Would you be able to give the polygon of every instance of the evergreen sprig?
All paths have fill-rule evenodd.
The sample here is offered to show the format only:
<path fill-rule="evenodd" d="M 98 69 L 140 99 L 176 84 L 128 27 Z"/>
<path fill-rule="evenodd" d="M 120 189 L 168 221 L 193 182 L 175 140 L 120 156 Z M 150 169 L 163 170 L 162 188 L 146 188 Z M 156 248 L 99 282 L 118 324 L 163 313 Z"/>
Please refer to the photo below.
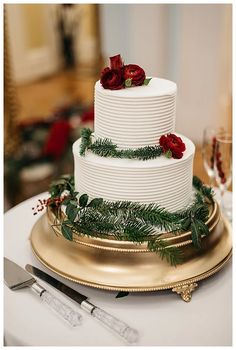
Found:
<path fill-rule="evenodd" d="M 50 206 L 55 209 L 53 200 L 61 196 L 65 190 L 70 194 L 61 202 L 66 208 L 66 218 L 61 221 L 61 230 L 64 237 L 69 240 L 73 240 L 73 235 L 84 235 L 104 238 L 113 236 L 118 240 L 124 240 L 131 241 L 137 244 L 147 242 L 148 249 L 157 253 L 162 259 L 166 259 L 170 264 L 175 265 L 180 263 L 182 258 L 182 251 L 174 246 L 169 246 L 167 242 L 161 238 L 163 232 L 171 232 L 175 234 L 184 231 L 191 231 L 192 242 L 196 249 L 200 249 L 202 236 L 209 235 L 209 229 L 205 222 L 209 215 L 208 202 L 213 200 L 212 196 L 213 192 L 196 177 L 193 178 L 193 185 L 196 191 L 193 203 L 181 211 L 170 212 L 156 204 L 144 204 L 128 201 L 120 201 L 112 202 L 97 198 L 90 200 L 87 194 L 83 194 L 78 197 L 78 192 L 74 192 L 74 180 L 73 176 L 63 176 L 50 186 L 51 199 Z M 61 220 L 60 214 L 57 219 Z"/>
<path fill-rule="evenodd" d="M 159 146 L 147 146 L 142 148 L 132 149 L 123 149 L 125 150 L 118 149 L 117 145 L 112 143 L 112 141 L 108 139 L 101 139 L 99 138 L 92 144 L 87 148 L 97 155 L 104 157 L 121 158 L 132 159 L 145 160 L 154 159 L 159 156 L 164 153 L 163 152 L 162 148 Z"/>
<path fill-rule="evenodd" d="M 86 150 L 87 149 L 88 149 L 91 144 L 92 140 L 91 142 L 91 136 L 92 132 L 91 129 L 87 128 L 83 128 L 81 132 L 81 140 L 80 151 L 80 155 L 84 155 Z"/>
<path fill-rule="evenodd" d="M 162 260 L 166 259 L 168 263 L 175 266 L 183 261 L 183 254 L 180 248 L 172 246 L 168 246 L 166 242 L 164 240 L 158 239 L 153 239 L 148 241 L 148 246 L 149 250 L 158 253 Z"/>
<path fill-rule="evenodd" d="M 161 147 L 157 145 L 153 146 L 147 146 L 135 149 L 118 149 L 118 146 L 109 139 L 105 138 L 106 139 L 98 138 L 93 144 L 91 141 L 91 137 L 92 131 L 89 129 L 83 129 L 81 134 L 81 138 L 80 155 L 84 155 L 86 150 L 90 150 L 95 154 L 102 157 L 121 158 L 132 159 L 145 160 L 154 159 L 162 155 L 163 151 Z"/>
<path fill-rule="evenodd" d="M 214 192 L 212 188 L 205 185 L 203 183 L 197 176 L 193 176 L 193 185 L 197 191 L 199 191 L 200 195 L 201 193 L 203 197 L 207 197 L 210 202 L 214 202 L 213 201 Z"/>

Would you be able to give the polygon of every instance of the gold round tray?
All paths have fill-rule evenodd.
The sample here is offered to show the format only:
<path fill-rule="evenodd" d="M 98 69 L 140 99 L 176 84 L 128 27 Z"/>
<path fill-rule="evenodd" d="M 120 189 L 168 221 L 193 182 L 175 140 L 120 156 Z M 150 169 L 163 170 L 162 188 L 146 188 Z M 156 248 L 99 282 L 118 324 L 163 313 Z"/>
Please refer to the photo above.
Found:
<path fill-rule="evenodd" d="M 165 236 L 174 245 L 184 248 L 186 260 L 175 268 L 159 257 L 156 253 L 150 252 L 144 244 L 136 245 L 131 242 L 124 242 L 107 239 L 81 237 L 72 242 L 65 239 L 60 233 L 56 234 L 51 225 L 53 221 L 52 213 L 45 214 L 37 221 L 32 230 L 30 239 L 33 251 L 42 264 L 54 272 L 65 278 L 81 284 L 102 289 L 132 292 L 153 291 L 167 289 L 171 289 L 182 297 L 186 301 L 190 301 L 192 292 L 197 286 L 197 282 L 212 275 L 222 268 L 232 255 L 232 244 L 230 224 L 220 216 L 219 205 L 215 202 L 207 223 L 211 233 L 203 239 L 203 249 L 198 253 L 192 246 L 189 231 L 177 236 Z"/>

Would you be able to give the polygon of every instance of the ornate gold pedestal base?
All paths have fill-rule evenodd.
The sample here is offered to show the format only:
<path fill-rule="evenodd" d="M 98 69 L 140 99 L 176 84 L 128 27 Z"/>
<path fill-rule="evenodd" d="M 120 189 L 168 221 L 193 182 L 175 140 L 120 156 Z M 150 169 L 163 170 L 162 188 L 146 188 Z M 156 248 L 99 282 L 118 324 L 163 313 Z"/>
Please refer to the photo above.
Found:
<path fill-rule="evenodd" d="M 191 293 L 197 288 L 198 284 L 196 283 L 189 283 L 191 284 L 187 284 L 177 287 L 173 288 L 172 291 L 178 293 L 176 294 L 180 294 L 181 298 L 186 302 L 190 302 L 192 297 L 192 295 Z"/>
<path fill-rule="evenodd" d="M 190 302 L 192 292 L 197 288 L 197 282 L 214 274 L 224 266 L 231 256 L 232 245 L 230 225 L 220 217 L 219 207 L 216 202 L 212 208 L 208 223 L 210 234 L 202 239 L 202 251 L 196 251 L 192 246 L 190 232 L 185 232 L 179 236 L 166 236 L 167 240 L 183 249 L 186 262 L 176 267 L 170 266 L 165 260 L 161 260 L 158 254 L 148 251 L 146 244 L 136 245 L 131 242 L 125 242 L 108 239 L 81 237 L 76 236 L 73 242 L 67 240 L 62 236 L 59 229 L 56 235 L 51 226 L 55 219 L 52 213 L 45 214 L 37 221 L 31 232 L 31 244 L 36 257 L 47 267 L 56 273 L 72 281 L 92 287 L 109 290 L 133 292 L 152 291 L 170 289 L 181 296 L 184 301 Z"/>

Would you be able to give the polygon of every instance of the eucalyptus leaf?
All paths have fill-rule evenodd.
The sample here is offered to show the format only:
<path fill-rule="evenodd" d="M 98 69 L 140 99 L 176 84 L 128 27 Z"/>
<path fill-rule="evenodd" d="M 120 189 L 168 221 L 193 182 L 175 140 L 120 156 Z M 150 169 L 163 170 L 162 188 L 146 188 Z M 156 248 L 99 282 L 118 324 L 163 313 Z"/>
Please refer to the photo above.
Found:
<path fill-rule="evenodd" d="M 75 200 L 70 200 L 70 203 L 75 206 L 79 205 L 77 204 L 79 203 Z"/>
<path fill-rule="evenodd" d="M 69 203 L 66 208 L 66 214 L 68 218 L 71 222 L 73 222 L 78 214 L 79 210 L 80 209 L 76 206 L 70 203 Z"/>
<path fill-rule="evenodd" d="M 88 207 L 97 208 L 103 203 L 103 199 L 101 198 L 94 198 L 88 205 Z"/>
<path fill-rule="evenodd" d="M 72 241 L 73 237 L 73 233 L 71 228 L 69 226 L 62 224 L 61 229 L 62 227 L 62 233 L 64 237 L 68 240 Z"/>
<path fill-rule="evenodd" d="M 62 204 L 67 206 L 70 202 L 72 200 L 68 198 L 65 198 L 62 202 Z"/>
<path fill-rule="evenodd" d="M 85 208 L 88 202 L 88 195 L 86 194 L 84 194 L 80 196 L 79 201 L 79 205 L 83 208 Z"/>

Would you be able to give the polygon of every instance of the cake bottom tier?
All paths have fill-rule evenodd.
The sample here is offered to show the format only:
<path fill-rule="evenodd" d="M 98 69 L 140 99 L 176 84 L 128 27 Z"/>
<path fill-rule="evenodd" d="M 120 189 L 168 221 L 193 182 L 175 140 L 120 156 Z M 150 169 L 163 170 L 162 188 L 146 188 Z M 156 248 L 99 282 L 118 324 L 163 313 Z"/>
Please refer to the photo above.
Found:
<path fill-rule="evenodd" d="M 151 203 L 156 203 L 172 212 L 181 209 L 190 203 L 192 196 L 192 178 L 193 160 L 195 149 L 194 144 L 184 136 L 180 135 L 186 146 L 186 150 L 182 159 L 171 159 L 161 156 L 155 159 L 145 161 L 141 160 L 121 159 L 100 157 L 87 150 L 85 156 L 80 156 L 80 139 L 73 144 L 75 185 L 75 190 L 82 194 L 86 193 L 91 198 L 101 197 L 104 199 L 112 201 L 130 201 L 148 204 Z"/>

